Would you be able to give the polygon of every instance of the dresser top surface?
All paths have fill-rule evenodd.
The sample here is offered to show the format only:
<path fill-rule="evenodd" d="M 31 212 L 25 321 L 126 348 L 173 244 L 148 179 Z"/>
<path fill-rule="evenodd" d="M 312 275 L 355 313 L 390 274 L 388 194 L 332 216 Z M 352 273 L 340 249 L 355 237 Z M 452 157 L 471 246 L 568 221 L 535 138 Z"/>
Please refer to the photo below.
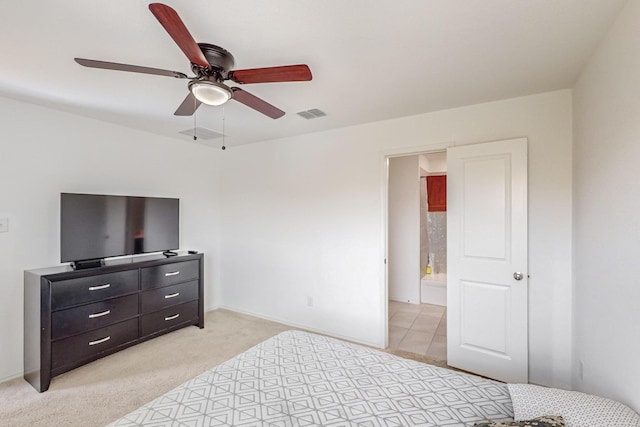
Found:
<path fill-rule="evenodd" d="M 69 264 L 55 266 L 28 270 L 25 271 L 26 274 L 31 274 L 39 276 L 46 276 L 69 273 L 74 273 L 80 275 L 93 275 L 105 273 L 110 271 L 126 269 L 129 265 L 132 268 L 144 267 L 147 262 L 149 265 L 184 261 L 201 258 L 202 254 L 189 254 L 185 251 L 180 251 L 177 256 L 167 257 L 161 254 L 151 254 L 112 259 L 105 260 L 103 266 L 95 268 L 89 268 L 80 270 L 76 270 Z"/>

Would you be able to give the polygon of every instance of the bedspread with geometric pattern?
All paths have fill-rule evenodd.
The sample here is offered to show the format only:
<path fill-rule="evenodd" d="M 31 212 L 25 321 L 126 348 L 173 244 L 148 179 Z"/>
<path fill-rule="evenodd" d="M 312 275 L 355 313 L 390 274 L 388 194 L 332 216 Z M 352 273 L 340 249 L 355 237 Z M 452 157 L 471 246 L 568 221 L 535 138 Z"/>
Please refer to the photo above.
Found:
<path fill-rule="evenodd" d="M 299 331 L 287 331 L 275 336 L 198 376 L 111 424 L 113 427 L 140 426 L 471 426 L 477 421 L 513 419 L 512 403 L 506 385 L 478 377 L 402 358 L 373 349 L 332 338 Z"/>

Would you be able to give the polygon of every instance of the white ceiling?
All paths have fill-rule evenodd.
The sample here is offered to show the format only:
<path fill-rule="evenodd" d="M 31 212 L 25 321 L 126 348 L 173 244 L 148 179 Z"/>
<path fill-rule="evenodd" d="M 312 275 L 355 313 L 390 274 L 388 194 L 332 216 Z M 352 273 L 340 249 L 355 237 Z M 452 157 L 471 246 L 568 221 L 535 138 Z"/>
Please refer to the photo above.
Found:
<path fill-rule="evenodd" d="M 237 145 L 554 90 L 572 87 L 585 63 L 627 0 L 305 0 L 163 1 L 176 10 L 196 41 L 220 45 L 234 54 L 237 69 L 307 63 L 313 72 L 313 82 L 246 84 L 243 88 L 284 110 L 288 114 L 275 121 L 232 100 L 223 107 L 201 106 L 195 117 L 177 117 L 172 114 L 187 94 L 187 81 L 159 76 L 84 68 L 72 61 L 75 56 L 179 71 L 191 75 L 189 62 L 148 9 L 149 0 L 3 0 L 0 4 L 0 95 L 20 99 L 186 141 L 192 139 L 177 132 L 197 126 L 222 132 L 223 112 L 227 146 Z M 316 107 L 326 112 L 328 116 L 307 121 L 294 113 Z M 206 144 L 219 148 L 220 140 L 213 139 Z"/>

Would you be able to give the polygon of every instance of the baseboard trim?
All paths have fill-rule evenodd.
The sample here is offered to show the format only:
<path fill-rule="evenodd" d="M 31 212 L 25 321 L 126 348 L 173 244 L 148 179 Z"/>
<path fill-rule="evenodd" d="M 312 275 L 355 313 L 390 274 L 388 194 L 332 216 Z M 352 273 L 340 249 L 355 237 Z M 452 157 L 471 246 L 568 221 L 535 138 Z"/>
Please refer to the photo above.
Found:
<path fill-rule="evenodd" d="M 23 377 L 23 372 L 19 372 L 8 376 L 6 377 L 0 378 L 0 385 L 6 383 Z"/>
<path fill-rule="evenodd" d="M 363 345 L 378 349 L 385 349 L 377 343 L 364 341 L 354 337 L 347 336 L 330 331 L 312 327 L 308 325 L 301 324 L 261 313 L 253 312 L 224 305 L 217 305 L 216 309 L 223 309 L 234 312 L 247 315 L 258 318 L 279 323 L 294 328 L 301 329 L 306 331 L 328 336 Z"/>

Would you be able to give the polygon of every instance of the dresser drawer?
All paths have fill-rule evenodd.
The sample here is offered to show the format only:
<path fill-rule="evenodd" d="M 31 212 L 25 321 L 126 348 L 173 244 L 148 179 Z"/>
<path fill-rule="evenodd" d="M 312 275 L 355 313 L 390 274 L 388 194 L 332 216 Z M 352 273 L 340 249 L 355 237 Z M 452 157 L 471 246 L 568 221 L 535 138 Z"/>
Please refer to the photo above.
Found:
<path fill-rule="evenodd" d="M 138 294 L 125 296 L 111 299 L 64 310 L 53 312 L 51 316 L 51 331 L 52 339 L 58 339 L 100 328 L 115 323 L 138 316 Z"/>
<path fill-rule="evenodd" d="M 146 290 L 165 286 L 199 278 L 199 262 L 194 260 L 194 261 L 177 262 L 154 267 L 149 267 L 141 269 L 141 286 L 142 290 Z"/>
<path fill-rule="evenodd" d="M 170 307 L 160 311 L 141 316 L 141 331 L 143 337 L 172 327 L 173 326 L 191 321 L 195 321 L 198 317 L 198 301 L 194 301 Z"/>
<path fill-rule="evenodd" d="M 137 269 L 87 277 L 51 282 L 51 302 L 52 310 L 57 310 L 80 304 L 92 302 L 136 292 L 138 291 L 138 271 Z"/>
<path fill-rule="evenodd" d="M 138 318 L 115 324 L 79 335 L 56 341 L 52 343 L 52 359 L 51 366 L 53 371 L 69 366 L 75 365 L 81 361 L 123 344 L 136 340 L 138 337 Z"/>
<path fill-rule="evenodd" d="M 141 294 L 141 313 L 146 314 L 168 307 L 191 301 L 198 299 L 198 280 L 188 282 L 147 291 Z"/>

